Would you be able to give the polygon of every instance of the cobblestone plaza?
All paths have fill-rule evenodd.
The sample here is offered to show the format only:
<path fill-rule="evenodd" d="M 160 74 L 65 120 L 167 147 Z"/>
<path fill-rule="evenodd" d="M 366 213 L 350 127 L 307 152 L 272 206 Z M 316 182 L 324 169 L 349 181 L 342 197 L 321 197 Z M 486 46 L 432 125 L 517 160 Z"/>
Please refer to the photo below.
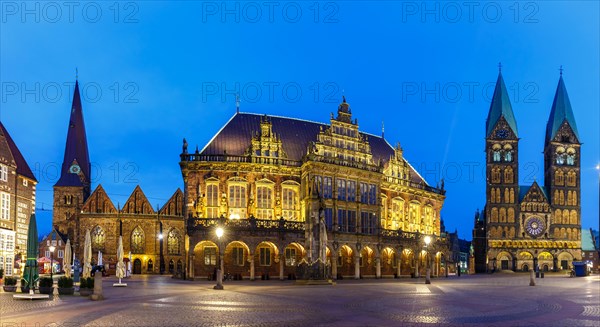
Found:
<path fill-rule="evenodd" d="M 212 290 L 213 282 L 175 280 L 165 276 L 136 276 L 127 280 L 128 288 L 112 288 L 113 278 L 105 278 L 103 284 L 105 300 L 98 303 L 79 296 L 60 296 L 56 294 L 49 300 L 32 302 L 12 300 L 12 293 L 0 292 L 0 319 L 2 327 L 57 326 L 417 326 L 426 325 L 473 326 L 600 326 L 600 277 L 596 275 L 582 278 L 570 278 L 562 274 L 547 274 L 545 279 L 536 279 L 536 287 L 529 286 L 529 274 L 512 274 L 476 275 L 433 279 L 432 284 L 426 286 L 423 279 L 342 280 L 333 286 L 299 286 L 289 281 L 226 281 L 224 291 Z"/>

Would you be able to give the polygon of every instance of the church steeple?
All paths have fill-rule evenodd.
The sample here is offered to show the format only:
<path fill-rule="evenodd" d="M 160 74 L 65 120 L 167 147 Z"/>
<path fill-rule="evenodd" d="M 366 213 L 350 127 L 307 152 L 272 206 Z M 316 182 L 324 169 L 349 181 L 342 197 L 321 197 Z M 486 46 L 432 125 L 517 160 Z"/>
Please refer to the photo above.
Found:
<path fill-rule="evenodd" d="M 574 116 L 568 95 L 562 75 L 562 69 L 555 95 L 546 129 L 546 133 L 545 144 L 547 145 L 556 138 L 558 132 L 561 127 L 565 123 L 569 126 L 575 139 L 573 143 L 579 143 L 579 136 Z M 561 142 L 563 140 L 555 140 Z"/>
<path fill-rule="evenodd" d="M 90 195 L 90 162 L 87 141 L 78 81 L 76 81 L 73 98 L 65 148 L 64 157 L 61 170 L 61 174 L 59 179 L 55 186 L 58 187 L 64 186 L 69 187 L 84 187 L 84 198 Z"/>
<path fill-rule="evenodd" d="M 517 126 L 506 86 L 501 72 L 499 72 L 487 119 L 486 124 L 486 138 L 490 138 L 495 127 L 503 117 L 509 126 L 516 137 L 518 137 Z"/>

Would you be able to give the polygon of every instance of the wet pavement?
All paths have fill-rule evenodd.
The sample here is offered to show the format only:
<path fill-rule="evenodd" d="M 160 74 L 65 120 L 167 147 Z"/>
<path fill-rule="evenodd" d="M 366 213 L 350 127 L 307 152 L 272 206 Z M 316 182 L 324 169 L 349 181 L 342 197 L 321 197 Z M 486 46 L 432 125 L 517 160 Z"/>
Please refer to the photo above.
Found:
<path fill-rule="evenodd" d="M 227 281 L 223 291 L 213 290 L 214 283 L 206 281 L 183 281 L 164 276 L 135 276 L 124 281 L 129 285 L 125 288 L 112 287 L 115 278 L 105 278 L 103 284 L 105 300 L 96 302 L 84 297 L 53 295 L 50 300 L 34 301 L 13 300 L 12 293 L 0 292 L 0 327 L 54 326 L 67 326 L 424 326 L 428 325 L 469 326 L 600 326 L 600 279 L 598 275 L 579 278 L 569 278 L 562 274 L 547 274 L 545 279 L 536 279 L 537 286 L 529 286 L 529 275 L 516 273 L 454 277 L 432 279 L 432 284 L 426 286 L 423 279 L 342 280 L 334 286 L 299 286 L 290 281 Z"/>

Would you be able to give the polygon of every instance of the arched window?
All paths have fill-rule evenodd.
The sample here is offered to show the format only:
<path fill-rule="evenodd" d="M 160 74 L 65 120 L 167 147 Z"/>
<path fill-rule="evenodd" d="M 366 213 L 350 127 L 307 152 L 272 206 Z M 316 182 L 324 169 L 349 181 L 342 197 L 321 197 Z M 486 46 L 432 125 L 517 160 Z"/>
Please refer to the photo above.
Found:
<path fill-rule="evenodd" d="M 495 190 L 493 187 L 491 190 L 490 201 L 491 203 L 495 203 Z"/>
<path fill-rule="evenodd" d="M 576 180 L 577 174 L 573 171 L 569 171 L 567 174 L 567 185 L 570 186 L 576 186 Z"/>
<path fill-rule="evenodd" d="M 207 214 L 206 218 L 219 218 L 219 197 L 218 184 L 207 184 L 206 189 L 206 198 Z"/>
<path fill-rule="evenodd" d="M 404 225 L 405 215 L 404 210 L 405 206 L 404 204 L 404 200 L 400 198 L 396 198 L 392 200 L 392 217 L 391 226 L 388 226 L 388 229 L 392 229 L 395 230 L 400 229 L 405 230 L 409 227 Z"/>
<path fill-rule="evenodd" d="M 94 252 L 99 251 L 104 251 L 106 237 L 105 232 L 100 226 L 97 226 L 92 230 L 91 235 L 92 248 Z"/>
<path fill-rule="evenodd" d="M 508 208 L 508 222 L 510 223 L 514 223 L 515 221 L 515 213 L 513 208 Z"/>
<path fill-rule="evenodd" d="M 283 218 L 289 220 L 294 220 L 292 221 L 298 220 L 299 216 L 297 213 L 298 202 L 297 199 L 297 192 L 293 188 L 287 187 L 282 188 L 282 212 Z"/>
<path fill-rule="evenodd" d="M 500 208 L 499 213 L 499 222 L 504 223 L 506 222 L 506 208 Z"/>
<path fill-rule="evenodd" d="M 573 148 L 568 148 L 566 152 L 566 164 L 572 166 L 575 164 L 575 149 Z"/>
<path fill-rule="evenodd" d="M 492 148 L 492 158 L 493 162 L 500 162 L 501 160 L 501 148 L 500 144 L 494 144 Z"/>
<path fill-rule="evenodd" d="M 131 235 L 131 252 L 135 254 L 139 254 L 144 253 L 145 249 L 145 242 L 144 233 L 142 229 L 138 226 L 133 230 L 133 231 Z"/>
<path fill-rule="evenodd" d="M 496 188 L 496 203 L 501 203 L 501 193 L 500 188 Z"/>
<path fill-rule="evenodd" d="M 179 255 L 180 253 L 180 236 L 177 230 L 173 229 L 168 233 L 167 242 L 167 246 L 168 254 L 173 255 Z"/>
<path fill-rule="evenodd" d="M 560 165 L 564 165 L 565 161 L 565 149 L 562 147 L 558 147 L 556 151 L 556 164 Z"/>
<path fill-rule="evenodd" d="M 257 219 L 273 219 L 273 192 L 272 187 L 264 186 L 257 186 L 257 190 L 256 194 L 257 200 Z"/>
<path fill-rule="evenodd" d="M 512 168 L 511 167 L 507 167 L 504 171 L 504 182 L 507 183 L 513 183 L 514 173 Z"/>
<path fill-rule="evenodd" d="M 245 218 L 246 216 L 247 203 L 246 200 L 247 197 L 246 192 L 246 184 L 243 182 L 234 182 L 229 185 L 229 217 L 233 219 Z"/>
<path fill-rule="evenodd" d="M 498 222 L 498 208 L 495 208 L 495 207 L 491 209 L 491 222 Z"/>
<path fill-rule="evenodd" d="M 555 174 L 555 184 L 558 185 L 563 185 L 564 183 L 564 175 L 563 171 L 559 170 L 557 170 Z"/>
<path fill-rule="evenodd" d="M 493 168 L 492 171 L 492 183 L 500 183 L 500 169 L 498 168 Z"/>

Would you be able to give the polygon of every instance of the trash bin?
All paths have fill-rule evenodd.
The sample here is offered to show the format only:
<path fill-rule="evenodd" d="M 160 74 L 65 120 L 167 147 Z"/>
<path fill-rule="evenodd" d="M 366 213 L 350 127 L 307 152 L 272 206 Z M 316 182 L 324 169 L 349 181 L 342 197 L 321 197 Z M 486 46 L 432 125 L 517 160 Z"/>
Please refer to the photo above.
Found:
<path fill-rule="evenodd" d="M 581 277 L 586 276 L 586 266 L 585 262 L 573 262 L 573 264 L 576 278 L 577 277 Z"/>
<path fill-rule="evenodd" d="M 540 276 L 540 272 L 538 271 L 536 271 L 535 276 L 537 278 L 541 277 Z"/>
<path fill-rule="evenodd" d="M 541 276 L 539 277 L 544 278 L 544 272 L 541 272 Z"/>

